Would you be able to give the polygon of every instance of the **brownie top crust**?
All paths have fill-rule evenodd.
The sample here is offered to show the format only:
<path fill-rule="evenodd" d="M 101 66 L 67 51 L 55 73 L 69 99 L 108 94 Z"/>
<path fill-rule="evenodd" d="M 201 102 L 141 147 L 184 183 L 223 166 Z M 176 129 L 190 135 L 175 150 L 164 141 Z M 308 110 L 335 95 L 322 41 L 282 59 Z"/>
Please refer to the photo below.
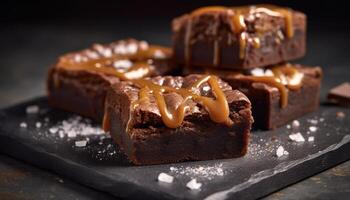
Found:
<path fill-rule="evenodd" d="M 257 5 L 235 7 L 212 6 L 200 8 L 188 14 L 186 14 L 174 19 L 172 23 L 173 40 L 177 42 L 183 40 L 185 51 L 185 60 L 188 65 L 191 63 L 191 46 L 200 41 L 208 43 L 212 42 L 215 49 L 213 53 L 214 64 L 219 62 L 220 53 L 218 46 L 224 44 L 227 46 L 234 44 L 239 44 L 239 59 L 245 59 L 246 47 L 251 46 L 257 49 L 264 45 L 261 40 L 261 35 L 268 33 L 276 33 L 275 40 L 281 41 L 293 37 L 296 30 L 301 30 L 305 31 L 306 27 L 306 16 L 302 13 L 288 8 L 265 4 Z"/>
<path fill-rule="evenodd" d="M 125 101 L 130 101 L 130 115 L 129 127 L 138 126 L 145 124 L 157 127 L 166 125 L 171 128 L 175 128 L 180 126 L 182 121 L 191 119 L 199 121 L 204 118 L 214 121 L 221 117 L 216 115 L 225 115 L 225 109 L 219 108 L 226 106 L 221 104 L 227 104 L 228 112 L 228 119 L 231 112 L 239 112 L 239 109 L 246 108 L 250 108 L 250 102 L 244 94 L 237 90 L 233 90 L 227 83 L 216 77 L 203 75 L 190 75 L 185 77 L 175 76 L 168 76 L 149 78 L 145 79 L 162 88 L 174 88 L 162 92 L 162 97 L 165 105 L 159 105 L 159 96 L 156 95 L 157 91 L 145 90 L 145 87 L 139 87 L 138 83 L 127 81 L 120 82 L 111 86 L 114 94 L 125 95 Z M 172 126 L 163 119 L 168 114 L 176 117 L 180 115 L 182 109 L 184 112 L 183 118 L 177 126 Z M 216 121 L 220 124 L 233 125 L 226 121 Z M 224 101 L 219 101 L 215 104 L 219 97 L 221 91 Z M 217 113 L 212 110 L 216 105 Z M 165 110 L 161 111 L 163 106 L 165 106 Z M 215 80 L 214 86 L 211 80 Z"/>
<path fill-rule="evenodd" d="M 172 51 L 170 48 L 156 45 L 150 45 L 145 41 L 141 41 L 133 39 L 127 39 L 125 40 L 120 40 L 106 45 L 98 44 L 94 44 L 90 48 L 80 51 L 66 54 L 60 57 L 55 67 L 60 69 L 71 70 L 83 70 L 91 72 L 101 73 L 107 75 L 116 76 L 121 79 L 133 79 L 156 75 L 155 71 L 160 69 L 155 69 L 154 62 L 171 60 L 172 55 Z"/>

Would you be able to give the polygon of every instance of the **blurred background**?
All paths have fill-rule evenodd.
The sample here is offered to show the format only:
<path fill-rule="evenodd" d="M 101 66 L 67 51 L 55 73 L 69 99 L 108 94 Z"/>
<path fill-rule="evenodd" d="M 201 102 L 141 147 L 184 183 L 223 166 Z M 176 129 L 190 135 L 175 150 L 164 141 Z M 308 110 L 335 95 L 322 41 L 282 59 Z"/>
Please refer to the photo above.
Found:
<path fill-rule="evenodd" d="M 325 82 L 324 86 L 325 90 L 347 77 L 337 69 L 350 65 L 348 53 L 350 23 L 348 21 L 348 6 L 341 2 L 323 1 L 312 2 L 308 1 L 253 1 L 249 0 L 221 1 L 187 1 L 183 0 L 149 1 L 127 0 L 129 1 L 103 0 L 98 1 L 88 0 L 34 0 L 30 1 L 6 0 L 1 2 L 0 11 L 0 56 L 0 108 L 36 96 L 45 94 L 45 80 L 48 67 L 53 64 L 58 56 L 66 52 L 77 50 L 90 46 L 94 42 L 106 43 L 119 39 L 130 37 L 147 40 L 154 43 L 170 45 L 171 41 L 170 23 L 173 18 L 201 6 L 214 5 L 238 5 L 258 3 L 271 3 L 290 7 L 305 12 L 308 16 L 308 49 L 307 56 L 299 62 L 306 64 L 323 66 L 326 72 L 326 76 L 339 77 L 333 82 Z"/>

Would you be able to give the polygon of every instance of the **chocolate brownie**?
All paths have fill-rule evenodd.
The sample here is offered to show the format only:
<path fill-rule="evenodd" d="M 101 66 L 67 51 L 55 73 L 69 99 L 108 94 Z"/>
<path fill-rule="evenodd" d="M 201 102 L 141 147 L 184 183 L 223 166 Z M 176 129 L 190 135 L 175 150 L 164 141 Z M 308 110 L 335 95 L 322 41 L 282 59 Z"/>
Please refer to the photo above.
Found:
<path fill-rule="evenodd" d="M 127 39 L 114 42 L 106 45 L 94 44 L 91 48 L 76 52 L 66 54 L 59 58 L 57 63 L 50 69 L 48 77 L 48 96 L 50 105 L 56 107 L 101 121 L 103 117 L 105 96 L 108 88 L 112 84 L 120 81 L 120 77 L 127 79 L 131 79 L 149 76 L 164 75 L 174 72 L 176 68 L 172 61 L 172 52 L 170 48 L 154 45 L 150 45 L 146 42 L 133 39 Z"/>
<path fill-rule="evenodd" d="M 231 85 L 233 89 L 237 89 L 243 92 L 248 97 L 252 104 L 252 110 L 255 121 L 253 127 L 261 129 L 274 129 L 283 125 L 292 120 L 302 116 L 308 113 L 316 110 L 319 106 L 319 95 L 322 76 L 322 71 L 320 67 L 307 67 L 295 64 L 291 64 L 287 63 L 263 69 L 259 68 L 242 72 L 241 71 L 208 69 L 200 68 L 185 68 L 184 74 L 198 73 L 211 74 L 215 74 Z"/>
<path fill-rule="evenodd" d="M 114 84 L 107 93 L 104 126 L 105 130 L 109 130 L 112 137 L 125 153 L 132 163 L 139 165 L 150 164 L 170 163 L 188 160 L 203 160 L 238 157 L 246 154 L 252 122 L 251 107 L 250 102 L 246 96 L 238 90 L 234 90 L 226 83 L 214 76 L 190 75 L 186 77 L 168 76 L 149 78 L 140 81 L 124 81 Z"/>
<path fill-rule="evenodd" d="M 177 63 L 181 65 L 204 67 L 210 67 L 232 69 L 244 69 L 262 67 L 296 59 L 304 56 L 306 49 L 306 17 L 303 13 L 287 8 L 270 5 L 251 5 L 253 6 L 233 7 L 225 7 L 219 6 L 199 8 L 190 13 L 174 19 L 172 25 L 174 57 Z"/>
<path fill-rule="evenodd" d="M 330 90 L 327 97 L 329 102 L 343 106 L 348 107 L 350 107 L 350 84 L 349 82 L 345 82 L 335 87 Z"/>

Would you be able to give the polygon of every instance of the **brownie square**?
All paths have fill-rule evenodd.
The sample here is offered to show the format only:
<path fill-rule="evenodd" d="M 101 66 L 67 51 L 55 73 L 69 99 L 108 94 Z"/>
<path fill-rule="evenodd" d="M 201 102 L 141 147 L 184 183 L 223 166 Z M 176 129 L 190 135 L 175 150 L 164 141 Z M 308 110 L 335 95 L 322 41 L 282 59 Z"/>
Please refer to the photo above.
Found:
<path fill-rule="evenodd" d="M 116 73 L 122 73 L 127 72 L 130 79 L 149 76 L 165 75 L 176 71 L 176 68 L 172 61 L 172 50 L 166 47 L 151 45 L 144 41 L 140 41 L 133 39 L 121 40 L 105 45 L 95 44 L 90 48 L 80 51 L 66 54 L 60 57 L 55 65 L 49 70 L 47 82 L 49 105 L 56 107 L 88 117 L 92 118 L 102 122 L 106 92 L 110 85 L 120 81 Z"/>
<path fill-rule="evenodd" d="M 226 158 L 232 158 L 242 156 L 247 152 L 247 147 L 249 140 L 250 131 L 253 120 L 251 113 L 251 106 L 250 102 L 246 96 L 238 90 L 234 90 L 226 83 L 219 79 L 218 83 L 226 98 L 229 107 L 229 118 L 234 122 L 230 125 L 217 123 L 212 121 L 207 110 L 200 104 L 191 99 L 185 102 L 189 109 L 186 111 L 184 119 L 179 127 L 175 128 L 170 128 L 163 122 L 158 105 L 153 95 L 149 93 L 149 100 L 145 101 L 140 101 L 140 88 L 131 82 L 120 82 L 113 85 L 107 94 L 104 127 L 109 130 L 112 137 L 127 156 L 131 162 L 137 165 L 169 163 L 178 162 L 188 160 L 204 160 Z M 150 78 L 149 80 L 158 85 L 167 86 L 174 88 L 187 88 L 202 77 L 202 75 L 190 75 L 185 77 L 173 76 L 169 76 Z M 182 96 L 175 92 L 163 93 L 168 110 L 176 110 L 183 100 Z M 192 92 L 198 95 L 206 96 L 214 98 L 211 87 L 205 82 Z"/>
<path fill-rule="evenodd" d="M 270 5 L 251 5 L 253 6 L 233 7 L 225 7 L 217 6 L 200 8 L 190 13 L 174 19 L 172 25 L 174 57 L 177 63 L 181 65 L 227 69 L 246 69 L 258 67 L 262 67 L 296 59 L 304 56 L 306 51 L 306 17 L 303 13 L 287 8 Z"/>
<path fill-rule="evenodd" d="M 259 68 L 242 72 L 241 71 L 225 70 L 218 70 L 199 68 L 185 68 L 184 74 L 196 73 L 215 74 L 231 85 L 232 89 L 237 89 L 243 92 L 248 97 L 252 104 L 252 111 L 255 121 L 253 127 L 260 129 L 274 129 L 286 124 L 288 122 L 318 109 L 319 105 L 319 97 L 322 75 L 322 71 L 320 67 L 308 67 L 290 63 L 277 66 L 271 66 L 265 69 L 261 69 Z M 263 76 L 271 67 L 287 67 L 285 66 L 296 68 L 303 76 L 300 88 L 295 90 L 287 89 L 287 97 L 288 103 L 284 106 L 281 105 L 281 93 L 277 88 L 272 85 L 247 78 L 244 76 Z"/>

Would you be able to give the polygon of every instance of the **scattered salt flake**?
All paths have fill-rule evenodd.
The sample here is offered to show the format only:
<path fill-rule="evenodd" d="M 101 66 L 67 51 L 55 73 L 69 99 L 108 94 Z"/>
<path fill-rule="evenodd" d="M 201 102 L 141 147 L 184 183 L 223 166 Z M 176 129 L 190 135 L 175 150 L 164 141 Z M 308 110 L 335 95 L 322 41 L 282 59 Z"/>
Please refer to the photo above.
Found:
<path fill-rule="evenodd" d="M 289 129 L 291 128 L 291 125 L 288 124 L 287 126 L 286 124 L 286 128 Z"/>
<path fill-rule="evenodd" d="M 160 59 L 162 59 L 166 57 L 166 55 L 160 50 L 156 50 L 154 53 L 154 57 Z"/>
<path fill-rule="evenodd" d="M 304 142 L 305 140 L 303 136 L 299 131 L 298 133 L 292 134 L 289 135 L 290 140 L 297 142 Z"/>
<path fill-rule="evenodd" d="M 37 127 L 35 128 L 41 128 L 42 125 L 41 122 L 36 122 L 35 126 Z"/>
<path fill-rule="evenodd" d="M 19 126 L 21 127 L 19 128 L 27 128 L 27 123 L 25 122 L 21 122 Z"/>
<path fill-rule="evenodd" d="M 58 182 L 63 183 L 64 183 L 63 179 L 59 179 Z"/>
<path fill-rule="evenodd" d="M 58 129 L 57 127 L 51 127 L 49 130 L 49 132 L 53 134 L 57 133 Z"/>
<path fill-rule="evenodd" d="M 58 133 L 60 138 L 63 138 L 64 136 L 64 131 L 63 130 L 59 130 Z"/>
<path fill-rule="evenodd" d="M 317 131 L 317 127 L 313 126 L 310 126 L 309 129 L 311 132 L 316 132 Z"/>
<path fill-rule="evenodd" d="M 311 122 L 309 123 L 316 125 L 318 122 L 319 121 L 315 119 L 311 119 L 307 121 Z"/>
<path fill-rule="evenodd" d="M 292 123 L 292 128 L 295 129 L 299 128 L 300 124 L 301 123 L 297 120 L 294 120 Z"/>
<path fill-rule="evenodd" d="M 323 118 L 320 118 L 319 121 L 322 122 L 326 119 Z"/>
<path fill-rule="evenodd" d="M 174 179 L 174 177 L 165 173 L 160 173 L 158 176 L 158 180 L 159 182 L 172 183 Z"/>
<path fill-rule="evenodd" d="M 188 176 L 192 178 L 203 178 L 211 180 L 212 179 L 215 177 L 220 176 L 224 176 L 224 171 L 222 167 L 222 164 L 216 164 L 213 166 L 205 166 L 181 167 L 170 167 L 170 169 L 171 173 L 180 175 L 184 175 Z"/>
<path fill-rule="evenodd" d="M 87 143 L 87 141 L 86 140 L 83 140 L 79 141 L 75 141 L 75 146 L 78 147 L 85 147 Z"/>
<path fill-rule="evenodd" d="M 202 183 L 197 182 L 197 180 L 195 179 L 193 179 L 187 183 L 186 186 L 188 188 L 192 190 L 199 190 L 201 188 L 202 184 Z"/>
<path fill-rule="evenodd" d="M 279 146 L 276 151 L 277 158 L 278 157 L 280 157 L 285 155 L 289 155 L 289 152 L 286 151 L 283 147 L 284 146 Z"/>
<path fill-rule="evenodd" d="M 308 142 L 313 142 L 314 140 L 314 136 L 310 136 L 309 138 L 308 136 Z"/>
<path fill-rule="evenodd" d="M 26 113 L 29 114 L 37 114 L 39 111 L 39 107 L 36 105 L 33 105 L 26 107 Z"/>

